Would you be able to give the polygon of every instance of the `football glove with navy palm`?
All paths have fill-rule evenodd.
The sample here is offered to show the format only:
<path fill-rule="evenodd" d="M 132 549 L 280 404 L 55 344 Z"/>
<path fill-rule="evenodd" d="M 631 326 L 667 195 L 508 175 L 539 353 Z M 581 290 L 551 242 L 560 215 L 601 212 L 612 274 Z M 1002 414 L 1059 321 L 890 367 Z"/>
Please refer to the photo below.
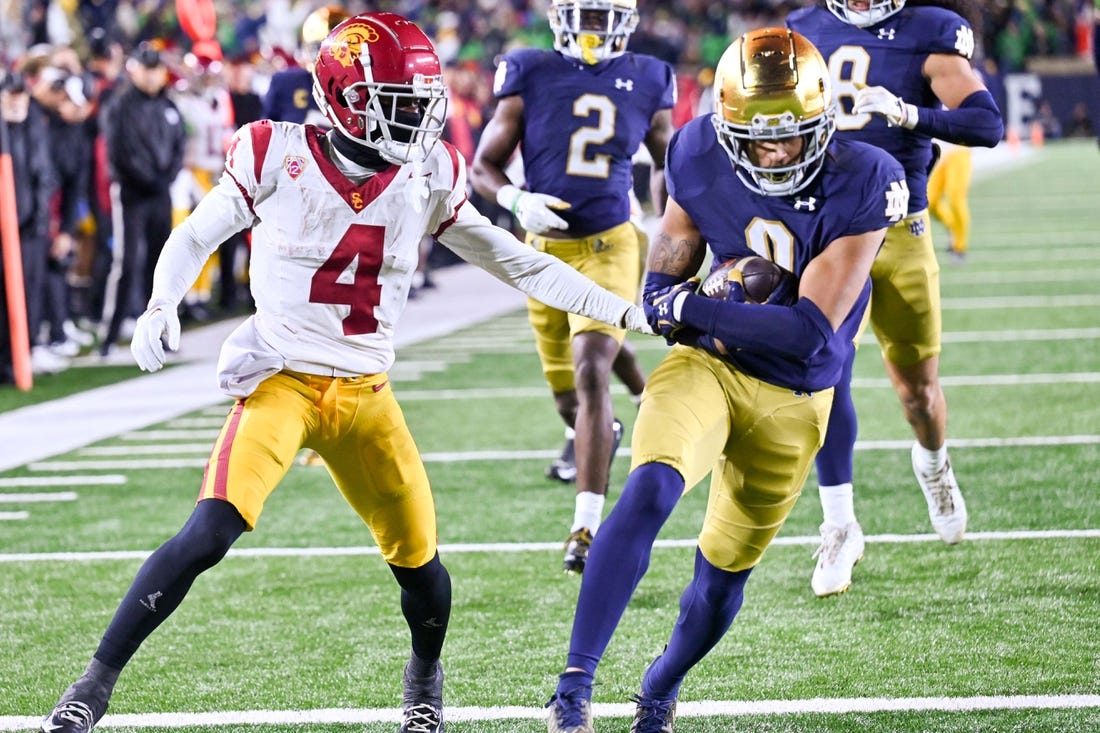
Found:
<path fill-rule="evenodd" d="M 695 294 L 700 281 L 697 276 L 687 280 L 646 293 L 643 299 L 643 307 L 649 324 L 656 333 L 664 337 L 670 344 L 675 342 L 674 335 L 682 327 L 681 316 L 684 299 Z"/>

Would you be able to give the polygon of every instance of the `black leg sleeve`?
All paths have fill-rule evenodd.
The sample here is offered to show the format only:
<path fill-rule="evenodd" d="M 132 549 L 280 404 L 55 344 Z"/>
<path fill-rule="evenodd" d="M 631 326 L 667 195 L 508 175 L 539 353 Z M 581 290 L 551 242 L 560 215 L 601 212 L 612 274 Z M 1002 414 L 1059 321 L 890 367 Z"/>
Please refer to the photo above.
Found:
<path fill-rule="evenodd" d="M 449 620 L 451 605 L 451 579 L 437 554 L 430 562 L 418 568 L 401 568 L 393 565 L 389 566 L 401 588 L 401 607 L 411 632 L 412 650 L 416 657 L 427 662 L 435 662 L 440 656 Z"/>
<path fill-rule="evenodd" d="M 143 564 L 110 623 L 94 657 L 111 668 L 122 669 L 141 644 L 180 604 L 198 575 L 218 563 L 246 528 L 245 522 L 231 504 L 218 500 L 205 500 L 200 502 L 180 532 L 157 549 Z"/>

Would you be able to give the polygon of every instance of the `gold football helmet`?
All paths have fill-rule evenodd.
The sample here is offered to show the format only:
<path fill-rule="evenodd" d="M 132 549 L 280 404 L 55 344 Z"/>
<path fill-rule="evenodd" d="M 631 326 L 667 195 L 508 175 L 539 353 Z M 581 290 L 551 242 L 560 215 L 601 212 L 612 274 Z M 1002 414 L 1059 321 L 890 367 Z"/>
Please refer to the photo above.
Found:
<path fill-rule="evenodd" d="M 852 25 L 863 28 L 876 24 L 897 13 L 904 7 L 905 0 L 870 0 L 868 9 L 858 10 L 849 7 L 849 0 L 826 0 L 827 7 L 833 14 L 841 20 Z"/>
<path fill-rule="evenodd" d="M 638 25 L 637 0 L 552 0 L 548 13 L 549 23 L 555 39 L 554 48 L 566 55 L 591 64 L 619 56 L 625 52 L 628 39 Z"/>
<path fill-rule="evenodd" d="M 823 164 L 827 145 L 835 130 L 835 108 L 828 69 L 819 51 L 803 36 L 786 28 L 772 27 L 747 32 L 734 41 L 723 54 L 717 66 L 714 84 L 715 112 L 712 119 L 718 138 L 744 183 L 757 193 L 768 196 L 792 195 L 810 183 Z M 788 166 L 770 168 L 757 165 L 750 154 L 751 142 L 786 139 L 800 135 L 805 142 L 798 162 Z"/>

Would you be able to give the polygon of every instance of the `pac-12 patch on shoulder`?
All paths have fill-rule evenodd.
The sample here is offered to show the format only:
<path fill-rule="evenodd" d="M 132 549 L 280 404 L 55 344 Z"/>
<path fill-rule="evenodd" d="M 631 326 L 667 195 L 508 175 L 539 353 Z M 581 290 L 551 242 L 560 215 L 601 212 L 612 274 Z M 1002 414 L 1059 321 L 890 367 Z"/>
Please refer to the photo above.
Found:
<path fill-rule="evenodd" d="M 292 180 L 296 180 L 301 176 L 305 169 L 306 165 L 306 161 L 304 157 L 300 156 L 286 156 L 284 160 L 284 168 Z"/>

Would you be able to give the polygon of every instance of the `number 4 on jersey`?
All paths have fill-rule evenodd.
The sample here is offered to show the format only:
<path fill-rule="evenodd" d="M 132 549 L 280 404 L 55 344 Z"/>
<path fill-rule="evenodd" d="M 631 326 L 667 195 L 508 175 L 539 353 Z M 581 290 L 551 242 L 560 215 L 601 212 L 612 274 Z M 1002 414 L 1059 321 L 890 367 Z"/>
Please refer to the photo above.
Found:
<path fill-rule="evenodd" d="M 309 301 L 314 303 L 350 306 L 350 312 L 343 320 L 343 333 L 350 336 L 376 332 L 378 324 L 373 312 L 380 302 L 381 286 L 378 278 L 383 261 L 384 227 L 378 226 L 357 224 L 351 226 L 341 239 L 330 256 L 314 275 L 311 281 Z M 353 265 L 350 282 L 340 282 L 340 278 Z"/>

